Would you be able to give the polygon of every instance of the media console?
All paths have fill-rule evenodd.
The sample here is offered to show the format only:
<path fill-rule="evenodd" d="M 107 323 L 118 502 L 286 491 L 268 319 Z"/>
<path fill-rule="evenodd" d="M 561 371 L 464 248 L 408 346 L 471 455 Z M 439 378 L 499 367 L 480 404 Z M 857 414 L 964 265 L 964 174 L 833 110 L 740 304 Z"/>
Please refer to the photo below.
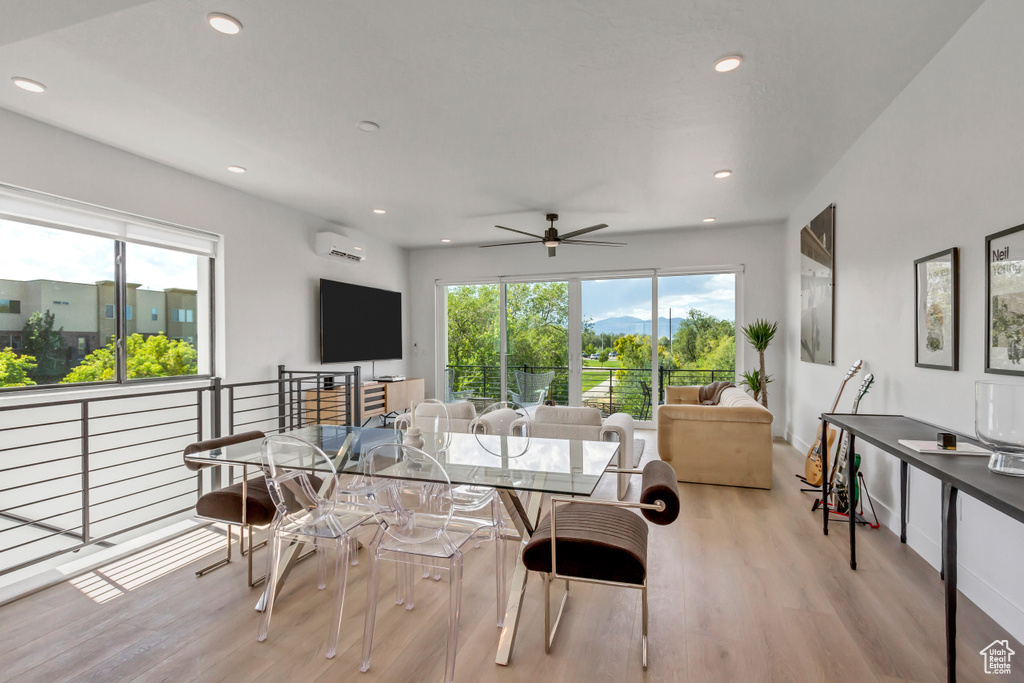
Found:
<path fill-rule="evenodd" d="M 374 382 L 365 384 L 359 388 L 361 414 L 361 418 L 364 423 L 370 418 L 407 410 L 412 401 L 423 401 L 425 396 L 425 382 L 423 378 L 409 378 L 404 380 L 391 382 Z M 305 413 L 308 421 L 324 424 L 344 424 L 348 398 L 346 388 L 342 385 L 331 389 L 310 390 L 304 391 Z"/>

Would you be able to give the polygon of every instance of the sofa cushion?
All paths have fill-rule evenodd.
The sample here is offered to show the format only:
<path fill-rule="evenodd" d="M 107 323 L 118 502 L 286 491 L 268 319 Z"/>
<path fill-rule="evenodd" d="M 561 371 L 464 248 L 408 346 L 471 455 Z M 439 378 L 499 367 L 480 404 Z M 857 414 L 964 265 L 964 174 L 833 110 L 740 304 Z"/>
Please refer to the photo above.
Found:
<path fill-rule="evenodd" d="M 758 401 L 741 389 L 736 387 L 731 387 L 722 391 L 718 406 L 721 407 L 759 407 L 764 409 Z"/>

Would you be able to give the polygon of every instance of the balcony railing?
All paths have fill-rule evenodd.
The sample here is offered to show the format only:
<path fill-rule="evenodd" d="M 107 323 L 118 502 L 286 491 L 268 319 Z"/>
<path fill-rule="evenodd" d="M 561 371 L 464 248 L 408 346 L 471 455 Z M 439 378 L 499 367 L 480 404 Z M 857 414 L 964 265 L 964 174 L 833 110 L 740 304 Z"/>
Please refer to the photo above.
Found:
<path fill-rule="evenodd" d="M 637 419 L 646 420 L 651 418 L 651 370 L 647 368 L 588 367 L 583 368 L 582 404 L 598 407 L 605 416 L 615 412 L 627 412 Z M 501 400 L 501 366 L 467 365 L 448 365 L 448 369 L 454 371 L 453 392 L 473 392 L 467 398 L 481 404 Z M 691 385 L 702 385 L 721 380 L 734 381 L 735 369 L 658 369 L 658 387 L 659 403 L 663 402 L 664 386 Z M 514 391 L 516 387 L 514 371 L 536 374 L 553 371 L 554 377 L 548 391 L 547 399 L 558 405 L 568 405 L 569 375 L 567 366 L 543 366 L 521 365 L 508 368 L 507 386 Z"/>
<path fill-rule="evenodd" d="M 183 447 L 195 441 L 256 429 L 270 434 L 326 419 L 347 424 L 360 424 L 359 401 L 346 401 L 344 409 L 331 408 L 339 402 L 325 402 L 321 411 L 321 396 L 327 381 L 349 393 L 362 384 L 360 370 L 332 373 L 291 371 L 280 366 L 277 379 L 227 384 L 214 377 L 207 386 L 45 402 L 0 405 L 0 576 L 91 546 L 111 546 L 190 515 L 202 491 L 221 487 L 221 467 L 193 473 L 183 466 Z M 231 468 L 226 468 L 229 481 L 234 477 Z"/>

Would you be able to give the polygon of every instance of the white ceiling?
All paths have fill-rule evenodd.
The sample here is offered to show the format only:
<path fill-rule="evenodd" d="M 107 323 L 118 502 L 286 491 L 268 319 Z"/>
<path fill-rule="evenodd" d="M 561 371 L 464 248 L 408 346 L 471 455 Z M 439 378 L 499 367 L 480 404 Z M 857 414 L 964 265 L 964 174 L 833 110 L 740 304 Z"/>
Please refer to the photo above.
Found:
<path fill-rule="evenodd" d="M 383 2 L 246 0 L 141 2 L 126 0 L 0 0 L 0 106 L 209 179 L 295 207 L 408 247 L 433 246 L 444 236 L 462 244 L 507 240 L 494 223 L 540 233 L 547 211 L 557 211 L 562 232 L 599 222 L 610 224 L 602 238 L 633 231 L 701 225 L 702 218 L 715 215 L 721 224 L 782 220 L 976 9 L 982 0 L 591 0 L 571 1 L 414 0 Z M 218 34 L 204 20 L 211 10 L 232 14 L 245 25 L 237 37 Z M 33 96 L 10 85 L 12 76 L 30 77 L 47 85 L 47 93 Z M 718 74 L 712 64 L 731 52 L 746 56 L 737 72 Z M 381 131 L 364 134 L 355 125 L 364 118 L 380 123 Z M 732 168 L 734 177 L 715 181 L 712 172 Z M 249 168 L 243 176 L 226 172 L 231 163 Z"/>

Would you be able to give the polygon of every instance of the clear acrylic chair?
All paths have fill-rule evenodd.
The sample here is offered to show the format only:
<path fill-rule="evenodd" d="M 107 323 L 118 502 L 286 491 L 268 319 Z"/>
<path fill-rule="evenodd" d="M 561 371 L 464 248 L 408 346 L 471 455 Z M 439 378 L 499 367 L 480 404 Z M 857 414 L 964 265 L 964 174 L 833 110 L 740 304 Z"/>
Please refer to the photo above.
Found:
<path fill-rule="evenodd" d="M 370 498 L 379 528 L 370 546 L 371 574 L 368 586 L 361 669 L 365 673 L 370 667 L 373 635 L 378 598 L 381 563 L 386 560 L 402 564 L 406 569 L 407 581 L 406 610 L 414 607 L 412 578 L 413 563 L 425 559 L 447 562 L 450 581 L 449 629 L 445 670 L 445 682 L 453 681 L 458 638 L 464 546 L 480 536 L 495 534 L 494 528 L 478 519 L 458 516 L 452 496 L 452 487 L 447 473 L 437 460 L 420 449 L 404 444 L 379 444 L 362 456 L 363 471 L 374 487 Z M 499 612 L 503 614 L 504 584 L 498 581 Z M 379 486 L 380 481 L 389 481 L 389 486 Z"/>
<path fill-rule="evenodd" d="M 335 570 L 336 592 L 326 652 L 326 658 L 332 658 L 336 653 L 346 586 L 351 545 L 350 532 L 375 517 L 369 507 L 338 502 L 337 473 L 332 459 L 314 445 L 293 436 L 282 434 L 265 438 L 262 444 L 262 459 L 268 490 L 277 511 L 270 527 L 265 610 L 262 616 L 257 641 L 266 640 L 277 590 L 281 555 L 287 543 L 312 542 L 318 551 L 318 589 L 326 588 L 326 550 L 329 546 L 335 550 Z M 322 473 L 322 478 L 312 474 L 313 470 Z"/>

